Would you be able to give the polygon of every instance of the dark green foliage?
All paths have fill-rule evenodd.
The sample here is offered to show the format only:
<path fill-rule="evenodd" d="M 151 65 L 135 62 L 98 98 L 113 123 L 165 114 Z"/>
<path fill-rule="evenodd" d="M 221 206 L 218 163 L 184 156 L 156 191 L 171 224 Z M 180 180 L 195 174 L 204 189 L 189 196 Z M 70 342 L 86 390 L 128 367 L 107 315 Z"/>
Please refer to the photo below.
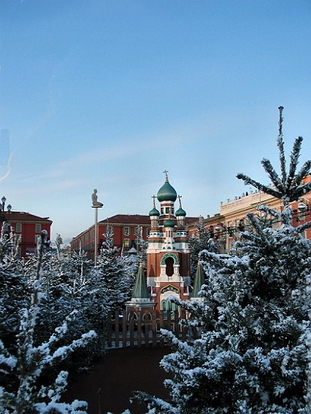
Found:
<path fill-rule="evenodd" d="M 188 241 L 189 245 L 190 253 L 190 271 L 192 282 L 193 283 L 195 276 L 197 265 L 199 258 L 199 253 L 205 249 L 210 251 L 217 252 L 219 247 L 217 243 L 213 239 L 213 235 L 208 229 L 208 232 L 204 226 L 203 219 L 198 222 L 196 227 L 197 235 L 193 237 L 190 237 Z"/>
<path fill-rule="evenodd" d="M 26 299 L 19 304 L 12 301 L 12 310 L 16 312 L 16 318 L 11 319 L 11 333 L 12 344 L 6 345 L 7 332 L 2 333 L 0 340 L 0 411 L 8 414 L 12 413 L 19 414 L 35 414 L 43 412 L 71 412 L 75 408 L 86 408 L 85 402 L 75 402 L 71 404 L 60 403 L 60 398 L 66 387 L 68 373 L 58 369 L 60 363 L 68 359 L 68 355 L 73 354 L 77 349 L 81 349 L 97 337 L 93 329 L 87 333 L 77 334 L 76 331 L 78 311 L 74 311 L 64 317 L 61 324 L 52 328 L 55 321 L 50 313 L 46 312 L 43 302 L 47 300 L 47 287 L 52 285 L 52 276 L 48 284 L 43 283 L 43 261 L 45 265 L 45 270 L 50 276 L 53 268 L 51 258 L 48 254 L 44 255 L 46 234 L 43 230 L 40 238 L 36 258 L 28 262 L 26 268 L 28 289 L 23 292 Z M 19 291 L 26 286 L 23 277 L 5 272 L 6 279 L 3 284 L 5 294 L 8 294 L 7 289 L 14 287 L 14 292 Z M 4 317 L 9 315 L 10 309 L 8 305 L 4 311 Z M 46 324 L 46 334 L 40 327 L 44 320 Z M 16 286 L 9 286 L 7 281 L 16 281 Z M 49 306 L 53 303 L 51 299 Z M 52 330 L 52 334 L 48 333 Z"/>
<path fill-rule="evenodd" d="M 310 174 L 311 168 L 311 161 L 309 160 L 305 162 L 301 169 L 297 171 L 299 158 L 303 139 L 301 136 L 297 138 L 294 143 L 290 159 L 290 164 L 288 173 L 287 174 L 283 137 L 281 132 L 277 142 L 279 150 L 280 165 L 281 171 L 281 178 L 277 173 L 269 160 L 265 159 L 262 160 L 262 164 L 269 177 L 274 187 L 267 186 L 260 183 L 241 173 L 237 174 L 237 178 L 244 180 L 245 184 L 249 184 L 260 190 L 277 198 L 282 199 L 286 205 L 291 202 L 297 200 L 305 194 L 311 191 L 311 182 L 302 185 L 303 178 Z"/>
<path fill-rule="evenodd" d="M 136 270 L 136 263 L 133 269 L 133 263 L 125 259 L 121 256 L 118 248 L 113 245 L 113 241 L 112 234 L 107 233 L 105 242 L 104 242 L 97 260 L 97 265 L 93 271 L 97 278 L 102 281 L 105 293 L 106 304 L 109 311 L 113 311 L 124 308 L 126 301 L 131 299 L 131 294 L 134 283 L 134 278 L 136 273 L 132 273 L 131 269 Z"/>

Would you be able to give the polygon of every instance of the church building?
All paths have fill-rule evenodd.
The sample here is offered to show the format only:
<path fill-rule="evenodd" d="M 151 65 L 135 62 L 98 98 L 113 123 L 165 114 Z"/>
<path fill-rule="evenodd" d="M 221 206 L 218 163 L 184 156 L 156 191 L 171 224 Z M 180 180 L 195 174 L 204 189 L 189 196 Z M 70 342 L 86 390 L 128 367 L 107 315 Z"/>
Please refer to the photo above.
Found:
<path fill-rule="evenodd" d="M 179 202 L 179 208 L 175 211 L 175 202 L 177 199 L 177 194 L 175 190 L 169 182 L 168 176 L 168 172 L 164 171 L 166 178 L 164 185 L 158 191 L 157 196 L 153 196 L 153 208 L 149 213 L 151 224 L 150 234 L 148 238 L 147 259 L 147 284 L 150 288 L 151 292 L 151 299 L 156 303 L 156 310 L 175 310 L 175 305 L 168 299 L 173 296 L 184 300 L 189 300 L 190 271 L 189 260 L 190 253 L 187 239 L 186 222 L 186 213 L 181 204 L 181 196 L 178 196 Z M 156 198 L 160 205 L 160 209 L 156 209 Z"/>

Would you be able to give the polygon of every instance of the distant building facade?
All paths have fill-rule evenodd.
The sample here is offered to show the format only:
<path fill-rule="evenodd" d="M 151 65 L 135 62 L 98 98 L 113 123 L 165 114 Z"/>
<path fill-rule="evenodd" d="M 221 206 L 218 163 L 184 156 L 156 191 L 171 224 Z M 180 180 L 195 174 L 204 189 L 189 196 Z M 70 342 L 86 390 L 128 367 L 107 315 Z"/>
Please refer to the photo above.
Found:
<path fill-rule="evenodd" d="M 275 210 L 282 211 L 283 207 L 282 201 L 272 196 L 261 191 L 253 191 L 244 193 L 241 197 L 237 197 L 233 200 L 228 200 L 227 203 L 222 203 L 220 207 L 220 213 L 212 217 L 209 217 L 203 220 L 205 230 L 211 234 L 211 237 L 218 240 L 223 251 L 227 251 L 231 248 L 233 243 L 237 240 L 239 232 L 245 229 L 247 222 L 247 215 L 249 212 L 258 213 L 258 207 L 261 205 L 266 205 Z M 293 213 L 292 220 L 292 225 L 295 227 L 311 220 L 311 191 L 302 197 L 301 199 L 290 204 Z M 198 223 L 188 226 L 188 231 L 190 236 L 196 236 Z M 311 240 L 311 229 L 305 230 L 305 237 Z M 304 182 L 311 182 L 311 176 L 304 178 Z M 276 228 L 279 223 L 275 223 Z"/>
<path fill-rule="evenodd" d="M 113 231 L 113 239 L 114 245 L 120 248 L 123 252 L 127 252 L 133 247 L 137 248 L 136 244 L 137 238 L 140 237 L 145 240 L 147 239 L 150 229 L 150 220 L 148 215 L 129 215 L 119 214 L 98 222 L 97 227 L 98 225 L 97 238 L 98 236 L 97 245 L 99 250 L 105 239 L 105 234 L 109 231 Z M 81 249 L 85 251 L 90 257 L 94 257 L 95 235 L 95 225 L 93 225 L 82 232 L 71 240 L 71 249 L 77 251 Z"/>
<path fill-rule="evenodd" d="M 105 239 L 105 234 L 109 231 L 113 231 L 113 241 L 115 246 L 119 247 L 120 252 L 126 253 L 133 248 L 137 249 L 137 238 L 141 238 L 146 241 L 147 241 L 151 229 L 150 216 L 146 215 L 135 215 L 117 214 L 117 215 L 107 218 L 98 222 L 97 241 L 98 251 Z M 71 250 L 78 251 L 81 249 L 85 251 L 91 259 L 94 257 L 95 236 L 95 226 L 94 224 L 76 236 L 70 241 Z M 189 223 L 197 220 L 197 218 L 187 218 L 185 222 Z"/>
<path fill-rule="evenodd" d="M 19 253 L 21 257 L 26 257 L 27 255 L 35 252 L 37 245 L 37 238 L 43 230 L 47 231 L 48 239 L 50 239 L 52 221 L 47 217 L 40 217 L 26 212 L 8 211 L 1 211 L 0 224 L 1 228 L 1 232 L 14 239 L 19 244 Z"/>

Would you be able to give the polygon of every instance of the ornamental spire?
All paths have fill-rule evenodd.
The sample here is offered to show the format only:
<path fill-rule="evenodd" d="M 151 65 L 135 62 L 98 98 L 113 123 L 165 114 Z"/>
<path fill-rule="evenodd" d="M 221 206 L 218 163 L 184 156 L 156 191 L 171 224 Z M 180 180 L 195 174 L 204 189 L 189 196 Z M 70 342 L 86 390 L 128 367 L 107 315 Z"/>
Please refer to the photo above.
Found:
<path fill-rule="evenodd" d="M 150 299 L 150 296 L 148 291 L 146 279 L 144 275 L 144 268 L 142 263 L 140 263 L 139 266 L 137 275 L 134 288 L 133 289 L 132 295 L 132 299 Z"/>
<path fill-rule="evenodd" d="M 169 182 L 168 177 L 168 170 L 164 170 L 163 173 L 165 174 L 166 178 L 166 180 L 164 181 Z"/>
<path fill-rule="evenodd" d="M 199 293 L 201 289 L 203 284 L 205 283 L 205 276 L 201 261 L 198 261 L 195 278 L 194 283 L 193 290 L 191 294 L 191 298 L 196 299 L 201 298 L 201 296 L 199 296 Z"/>

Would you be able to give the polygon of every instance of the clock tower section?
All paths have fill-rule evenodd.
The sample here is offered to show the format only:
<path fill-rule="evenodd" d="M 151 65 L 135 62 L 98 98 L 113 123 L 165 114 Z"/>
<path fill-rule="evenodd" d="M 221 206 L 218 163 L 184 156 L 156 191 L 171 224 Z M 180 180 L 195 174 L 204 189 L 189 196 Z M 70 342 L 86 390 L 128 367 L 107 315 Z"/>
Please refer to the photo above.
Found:
<path fill-rule="evenodd" d="M 189 260 L 190 251 L 187 239 L 187 232 L 185 226 L 185 220 L 186 212 L 182 209 L 181 202 L 181 196 L 178 196 L 179 200 L 179 207 L 176 212 L 174 205 L 178 195 L 169 182 L 168 175 L 168 171 L 164 171 L 166 178 L 164 185 L 158 191 L 157 196 L 153 196 L 153 208 L 149 213 L 151 224 L 151 230 L 148 238 L 147 259 L 147 284 L 150 286 L 152 299 L 156 302 L 156 309 L 165 311 L 177 309 L 176 305 L 169 300 L 171 296 L 185 300 L 189 300 L 190 269 Z M 156 207 L 156 198 L 160 205 L 160 212 Z"/>

